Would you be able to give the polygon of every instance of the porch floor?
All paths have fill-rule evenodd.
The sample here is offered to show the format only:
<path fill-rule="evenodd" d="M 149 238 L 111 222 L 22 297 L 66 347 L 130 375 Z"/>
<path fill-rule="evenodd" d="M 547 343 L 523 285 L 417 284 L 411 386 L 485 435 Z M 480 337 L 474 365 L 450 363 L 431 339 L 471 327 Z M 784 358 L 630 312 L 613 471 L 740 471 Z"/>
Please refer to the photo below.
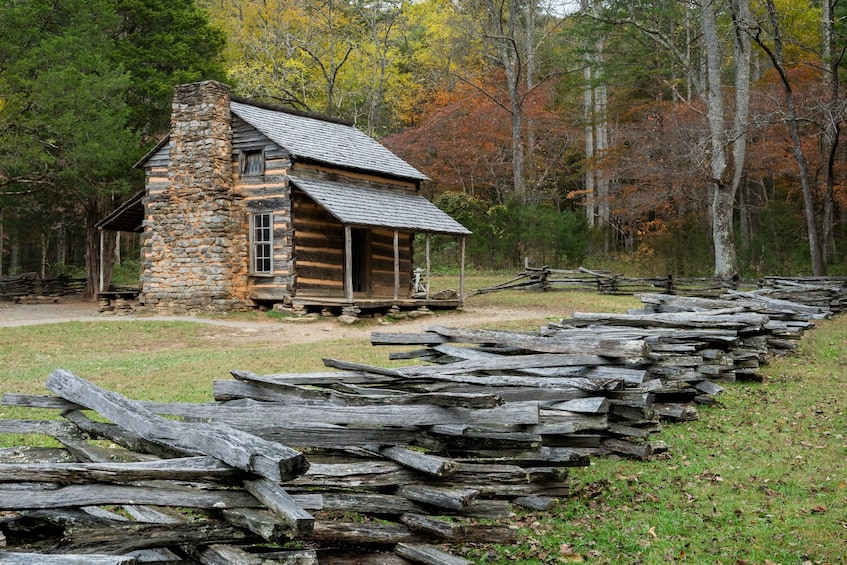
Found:
<path fill-rule="evenodd" d="M 340 297 L 308 297 L 298 296 L 291 299 L 292 305 L 299 305 L 309 308 L 326 307 L 333 308 L 356 307 L 363 311 L 374 310 L 387 310 L 395 305 L 402 310 L 411 310 L 423 307 L 434 309 L 455 309 L 462 306 L 462 299 L 432 299 L 402 298 L 395 300 L 391 298 L 355 298 L 351 301 Z"/>

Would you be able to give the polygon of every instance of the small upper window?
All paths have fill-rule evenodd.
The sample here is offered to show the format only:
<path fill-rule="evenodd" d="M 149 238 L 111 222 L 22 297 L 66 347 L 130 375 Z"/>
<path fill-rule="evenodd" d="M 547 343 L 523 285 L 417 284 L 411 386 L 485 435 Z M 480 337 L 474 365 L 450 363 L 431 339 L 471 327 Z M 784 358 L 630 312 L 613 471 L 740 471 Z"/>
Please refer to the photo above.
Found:
<path fill-rule="evenodd" d="M 259 150 L 249 150 L 241 152 L 240 165 L 240 176 L 260 176 L 264 174 L 265 165 L 263 152 L 260 148 Z"/>

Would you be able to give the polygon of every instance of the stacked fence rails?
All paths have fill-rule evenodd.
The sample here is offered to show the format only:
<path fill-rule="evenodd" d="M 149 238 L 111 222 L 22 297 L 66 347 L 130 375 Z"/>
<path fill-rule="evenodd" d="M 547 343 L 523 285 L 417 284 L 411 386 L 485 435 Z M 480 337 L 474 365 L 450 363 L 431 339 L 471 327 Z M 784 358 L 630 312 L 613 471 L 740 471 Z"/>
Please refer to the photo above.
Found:
<path fill-rule="evenodd" d="M 730 290 L 755 290 L 756 282 L 741 279 L 737 277 L 728 279 L 710 278 L 691 278 L 675 277 L 671 274 L 663 276 L 637 278 L 607 271 L 582 268 L 574 270 L 560 270 L 547 267 L 534 268 L 526 266 L 524 270 L 508 281 L 485 288 L 476 290 L 473 294 L 481 294 L 505 290 L 527 290 L 542 291 L 565 290 L 591 292 L 613 295 L 630 295 L 648 292 L 691 296 L 716 297 Z"/>
<path fill-rule="evenodd" d="M 0 449 L 0 532 L 5 538 L 4 563 L 60 562 L 113 563 L 403 563 L 468 564 L 463 547 L 518 542 L 510 517 L 518 506 L 545 512 L 569 494 L 569 472 L 588 465 L 590 458 L 611 454 L 650 461 L 668 448 L 658 434 L 665 424 L 699 418 L 698 407 L 715 401 L 735 379 L 760 379 L 759 368 L 773 354 L 791 352 L 805 331 L 832 314 L 838 288 L 828 288 L 827 304 L 809 304 L 771 295 L 768 290 L 726 292 L 719 300 L 654 293 L 641 295 L 642 307 L 623 314 L 578 313 L 530 333 L 434 326 L 417 333 L 373 332 L 372 344 L 395 346 L 388 358 L 405 361 L 405 366 L 388 368 L 325 358 L 326 372 L 259 375 L 239 369 L 214 383 L 214 403 L 138 402 L 101 388 L 65 370 L 55 370 L 45 382 L 52 396 L 4 394 L 3 405 L 60 412 L 62 419 L 0 419 L 0 432 L 54 437 L 61 447 Z"/>
<path fill-rule="evenodd" d="M 803 303 L 829 309 L 835 312 L 841 312 L 847 305 L 847 277 L 799 277 L 795 278 L 781 277 L 764 277 L 759 282 L 760 293 L 778 299 L 803 302 Z"/>
<path fill-rule="evenodd" d="M 417 370 L 414 376 L 400 376 L 387 369 L 363 369 L 309 374 L 254 375 L 240 370 L 215 384 L 217 402 L 201 404 L 137 402 L 100 388 L 65 370 L 53 371 L 46 384 L 55 396 L 4 395 L 3 404 L 61 411 L 64 420 L 1 420 L 1 432 L 49 435 L 60 442 L 63 448 L 4 450 L 0 455 L 0 509 L 10 513 L 0 524 L 7 548 L 0 561 L 32 560 L 34 554 L 118 556 L 125 559 L 211 563 L 226 562 L 225 555 L 236 562 L 331 563 L 471 563 L 445 550 L 443 544 L 515 543 L 517 533 L 511 526 L 479 522 L 507 519 L 517 505 L 544 510 L 568 494 L 568 469 L 589 464 L 587 456 L 575 449 L 543 445 L 543 438 L 574 434 L 578 429 L 607 428 L 606 412 L 577 403 L 543 408 L 534 400 L 507 401 L 492 394 L 443 390 L 444 380 Z M 568 390 L 579 399 L 583 391 L 611 385 L 604 379 L 577 381 Z M 104 440 L 121 448 L 105 449 L 94 440 Z"/>
<path fill-rule="evenodd" d="M 620 438 L 606 430 L 581 433 L 582 446 L 595 448 L 584 453 L 608 453 L 612 446 L 630 454 L 651 454 L 649 447 L 639 445 L 644 429 L 654 429 L 657 419 L 676 421 L 697 418 L 697 405 L 713 402 L 726 384 L 738 380 L 761 380 L 759 369 L 771 355 L 793 351 L 804 332 L 832 314 L 832 309 L 787 301 L 753 293 L 733 292 L 718 300 L 662 294 L 642 294 L 643 308 L 623 314 L 577 313 L 532 333 L 433 327 L 423 334 L 373 334 L 372 343 L 391 345 L 420 345 L 424 348 L 391 355 L 395 358 L 416 358 L 443 365 L 442 373 L 458 374 L 464 371 L 485 372 L 479 381 L 464 375 L 463 386 L 501 386 L 496 394 L 512 398 L 527 392 L 507 387 L 524 383 L 516 379 L 517 375 L 540 379 L 548 386 L 558 378 L 597 378 L 601 376 L 622 381 L 624 387 L 584 393 L 582 402 L 604 407 L 614 431 L 623 432 Z M 553 359 L 555 355 L 573 355 L 569 363 Z M 568 399 L 551 397 L 552 405 Z M 558 438 L 550 441 L 567 442 L 572 438 Z"/>
<path fill-rule="evenodd" d="M 25 273 L 18 275 L 0 277 L 0 301 L 18 301 L 32 297 L 57 297 L 79 295 L 84 291 L 86 284 L 86 278 L 77 278 L 61 277 L 46 279 L 42 279 L 35 273 Z"/>

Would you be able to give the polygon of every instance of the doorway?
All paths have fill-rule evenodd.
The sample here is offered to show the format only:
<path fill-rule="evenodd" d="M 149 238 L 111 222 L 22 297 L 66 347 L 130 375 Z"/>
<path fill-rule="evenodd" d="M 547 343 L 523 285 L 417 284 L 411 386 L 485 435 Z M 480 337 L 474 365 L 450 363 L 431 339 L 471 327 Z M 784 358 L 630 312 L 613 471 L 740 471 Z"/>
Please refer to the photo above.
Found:
<path fill-rule="evenodd" d="M 351 231 L 351 246 L 352 256 L 351 260 L 353 293 L 362 293 L 366 296 L 370 296 L 371 286 L 371 235 L 370 230 L 354 228 Z"/>

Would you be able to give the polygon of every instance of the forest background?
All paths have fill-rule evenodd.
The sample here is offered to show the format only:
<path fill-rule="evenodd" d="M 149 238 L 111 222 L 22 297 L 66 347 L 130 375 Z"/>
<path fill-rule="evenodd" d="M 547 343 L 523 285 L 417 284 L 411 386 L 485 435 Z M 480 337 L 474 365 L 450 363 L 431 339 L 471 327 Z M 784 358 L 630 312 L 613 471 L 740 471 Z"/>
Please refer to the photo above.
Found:
<path fill-rule="evenodd" d="M 167 132 L 173 85 L 207 79 L 226 81 L 237 95 L 350 120 L 427 174 L 426 195 L 473 231 L 467 250 L 469 265 L 481 269 L 512 269 L 523 265 L 614 267 L 633 275 L 730 276 L 847 274 L 847 155 L 840 137 L 847 109 L 841 70 L 847 41 L 845 0 L 612 0 L 141 0 L 0 0 L 0 276 L 37 270 L 43 276 L 88 273 L 91 293 L 100 253 L 96 222 L 143 186 L 143 175 L 131 166 Z M 445 238 L 433 246 L 434 263 L 455 264 L 456 242 Z M 125 265 L 137 267 L 137 238 L 121 238 L 118 249 Z"/>

